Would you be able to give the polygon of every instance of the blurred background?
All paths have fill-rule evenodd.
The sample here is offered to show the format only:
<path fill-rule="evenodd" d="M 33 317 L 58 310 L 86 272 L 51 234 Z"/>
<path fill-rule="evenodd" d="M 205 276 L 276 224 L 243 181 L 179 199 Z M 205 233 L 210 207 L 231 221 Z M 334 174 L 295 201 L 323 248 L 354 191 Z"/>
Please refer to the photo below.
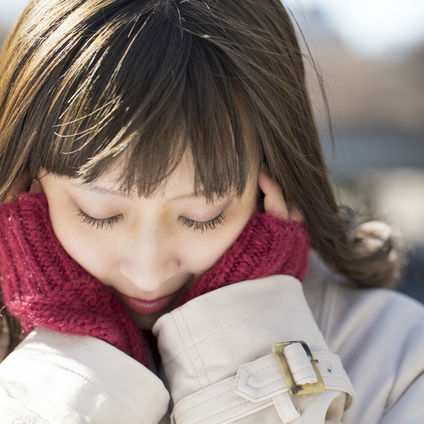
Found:
<path fill-rule="evenodd" d="M 306 61 L 308 82 L 327 163 L 332 176 L 339 202 L 349 205 L 365 219 L 379 219 L 389 223 L 402 235 L 408 254 L 408 266 L 398 289 L 424 302 L 424 1 L 418 0 L 283 0 L 299 24 L 298 35 L 302 43 Z M 335 145 L 333 151 L 327 117 L 311 55 L 322 78 L 330 109 Z"/>
<path fill-rule="evenodd" d="M 365 218 L 385 220 L 401 233 L 408 251 L 408 266 L 398 289 L 424 302 L 424 2 L 419 0 L 283 0 L 299 25 L 298 35 L 304 51 L 310 92 L 326 158 L 339 201 L 350 206 Z M 0 0 L 0 43 L 26 4 L 27 0 Z M 322 77 L 329 105 L 335 143 L 333 151 L 326 112 L 314 66 Z"/>

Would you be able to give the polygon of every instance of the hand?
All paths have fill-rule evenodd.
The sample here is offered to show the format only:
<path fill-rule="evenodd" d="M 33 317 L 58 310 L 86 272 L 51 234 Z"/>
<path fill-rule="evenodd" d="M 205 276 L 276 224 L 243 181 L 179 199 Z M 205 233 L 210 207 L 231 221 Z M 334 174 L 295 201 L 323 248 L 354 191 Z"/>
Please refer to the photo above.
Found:
<path fill-rule="evenodd" d="M 21 193 L 13 202 L 0 205 L 0 255 L 3 298 L 10 313 L 18 318 L 24 330 L 28 332 L 39 326 L 66 333 L 93 336 L 108 342 L 147 366 L 147 356 L 145 346 L 140 333 L 127 313 L 109 288 L 101 283 L 88 273 L 67 254 L 55 236 L 50 221 L 47 200 L 44 193 Z"/>
<path fill-rule="evenodd" d="M 3 200 L 5 204 L 6 203 L 9 203 L 16 199 L 19 194 L 28 190 L 30 184 L 29 183 L 28 176 L 24 173 L 20 178 L 15 181 Z"/>
<path fill-rule="evenodd" d="M 4 203 L 10 203 L 14 201 L 21 193 L 26 192 L 37 193 L 42 191 L 41 185 L 39 181 L 35 180 L 31 183 L 27 174 L 23 174 L 20 178 L 15 181 L 11 188 L 5 196 Z"/>
<path fill-rule="evenodd" d="M 265 213 L 256 212 L 247 224 L 235 242 L 218 260 L 212 267 L 197 278 L 186 290 L 178 303 L 179 306 L 196 297 L 229 284 L 256 279 L 278 274 L 292 275 L 301 281 L 306 271 L 309 243 L 309 236 L 301 214 L 294 206 L 287 207 L 280 188 L 263 169 L 258 176 L 258 185 L 264 193 L 264 201 Z"/>

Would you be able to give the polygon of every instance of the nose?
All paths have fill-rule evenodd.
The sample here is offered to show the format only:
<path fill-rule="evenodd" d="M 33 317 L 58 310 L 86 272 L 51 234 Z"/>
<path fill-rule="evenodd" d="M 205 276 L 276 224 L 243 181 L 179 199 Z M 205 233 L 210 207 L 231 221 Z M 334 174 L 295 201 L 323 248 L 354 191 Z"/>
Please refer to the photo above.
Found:
<path fill-rule="evenodd" d="M 176 255 L 176 251 L 171 244 L 168 236 L 164 230 L 148 228 L 133 234 L 133 238 L 126 243 L 126 250 L 120 261 L 120 273 L 134 285 L 141 295 L 147 294 L 157 295 L 166 294 L 161 288 L 165 282 L 177 274 L 179 267 L 179 262 Z"/>

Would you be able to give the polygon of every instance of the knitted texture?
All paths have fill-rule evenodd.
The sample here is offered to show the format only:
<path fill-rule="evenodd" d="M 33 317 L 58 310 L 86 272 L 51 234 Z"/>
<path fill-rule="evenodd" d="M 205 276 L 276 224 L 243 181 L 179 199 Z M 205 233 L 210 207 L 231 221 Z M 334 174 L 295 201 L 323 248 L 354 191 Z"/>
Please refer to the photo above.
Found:
<path fill-rule="evenodd" d="M 54 234 L 49 217 L 47 200 L 44 193 L 23 193 L 13 202 L 0 205 L 0 258 L 1 282 L 4 302 L 9 311 L 18 318 L 24 330 L 28 332 L 39 326 L 59 332 L 93 336 L 109 343 L 147 366 L 147 355 L 142 337 L 135 324 L 113 293 L 111 289 L 101 283 L 87 272 L 66 253 Z"/>
<path fill-rule="evenodd" d="M 280 274 L 290 275 L 302 281 L 305 275 L 308 257 L 309 243 L 309 236 L 305 224 L 294 221 L 282 221 L 266 213 L 256 212 L 249 221 L 235 242 L 218 260 L 213 266 L 198 277 L 187 289 L 182 296 L 178 304 L 181 305 L 198 296 L 229 284 Z"/>

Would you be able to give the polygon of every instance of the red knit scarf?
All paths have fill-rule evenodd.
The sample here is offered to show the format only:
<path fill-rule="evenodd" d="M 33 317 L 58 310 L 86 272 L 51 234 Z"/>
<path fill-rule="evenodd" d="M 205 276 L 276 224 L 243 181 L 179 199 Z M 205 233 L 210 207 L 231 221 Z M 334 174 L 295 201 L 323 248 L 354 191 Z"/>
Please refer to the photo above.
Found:
<path fill-rule="evenodd" d="M 13 203 L 0 205 L 0 254 L 1 280 L 4 300 L 10 312 L 17 317 L 27 332 L 38 326 L 43 326 L 59 332 L 88 335 L 107 341 L 143 363 L 147 362 L 140 333 L 125 310 L 109 289 L 89 274 L 66 253 L 54 235 L 49 216 L 47 201 L 43 193 L 23 193 Z M 291 275 L 302 281 L 306 271 L 309 241 L 305 224 L 292 221 L 283 222 L 265 213 L 255 213 L 233 244 L 212 267 L 197 278 L 184 293 L 178 304 L 182 305 L 193 298 L 226 285 L 278 274 Z"/>
<path fill-rule="evenodd" d="M 232 245 L 218 260 L 212 267 L 201 275 L 192 283 L 179 301 L 179 306 L 193 298 L 223 286 L 247 280 L 257 279 L 279 274 L 290 275 L 302 281 L 306 271 L 309 246 L 309 237 L 305 224 L 294 221 L 282 221 L 266 213 L 256 212 L 249 221 L 237 239 Z"/>
<path fill-rule="evenodd" d="M 5 305 L 12 314 L 18 318 L 24 330 L 28 332 L 39 326 L 45 327 L 59 332 L 82 335 L 89 335 L 103 340 L 113 345 L 142 363 L 147 364 L 147 357 L 140 333 L 126 311 L 116 298 L 111 289 L 102 284 L 87 272 L 66 253 L 54 234 L 49 217 L 47 200 L 44 193 L 22 193 L 14 202 L 0 205 L 0 256 L 1 284 Z"/>

